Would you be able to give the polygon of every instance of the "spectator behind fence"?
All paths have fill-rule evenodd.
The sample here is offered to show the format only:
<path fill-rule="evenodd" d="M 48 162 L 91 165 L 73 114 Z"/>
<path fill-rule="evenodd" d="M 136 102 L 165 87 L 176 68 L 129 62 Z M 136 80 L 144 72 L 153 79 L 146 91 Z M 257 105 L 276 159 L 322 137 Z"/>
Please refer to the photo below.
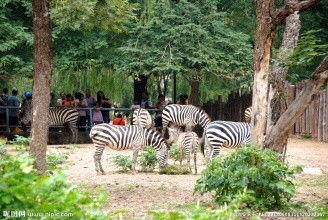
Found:
<path fill-rule="evenodd" d="M 121 113 L 118 113 L 116 117 L 113 121 L 113 125 L 119 125 L 124 126 L 126 124 L 124 119 L 123 118 L 123 117 Z"/>
<path fill-rule="evenodd" d="M 107 108 L 111 108 L 111 104 L 109 100 L 107 99 L 102 91 L 98 91 L 97 94 L 97 103 L 99 103 L 102 108 Z M 110 110 L 106 110 L 104 109 L 102 111 L 101 109 L 102 116 L 103 114 L 103 119 L 105 123 L 109 123 L 110 122 L 109 111 Z"/>
<path fill-rule="evenodd" d="M 141 108 L 147 108 L 145 109 L 149 108 L 152 108 L 152 103 L 149 97 L 149 96 L 148 92 L 144 92 L 142 93 Z"/>
<path fill-rule="evenodd" d="M 10 109 L 9 110 L 9 125 L 12 126 L 17 126 L 18 124 L 18 117 L 20 102 L 18 98 L 17 99 L 18 91 L 15 87 L 12 91 L 12 96 L 8 97 L 7 104 L 7 106 L 11 107 L 15 107 Z M 15 127 L 14 129 L 11 130 L 15 130 Z"/>
<path fill-rule="evenodd" d="M 21 107 L 21 116 L 20 114 L 22 128 L 24 132 L 27 132 L 27 126 L 30 125 L 31 120 L 32 122 L 32 117 L 30 109 L 32 108 L 32 93 L 28 91 L 27 90 L 24 94 Z"/>
<path fill-rule="evenodd" d="M 137 109 L 141 107 L 139 103 L 138 104 L 138 100 L 135 99 L 133 102 L 133 103 L 130 108 L 133 110 Z"/>
<path fill-rule="evenodd" d="M 97 102 L 94 108 L 93 113 L 93 124 L 99 124 L 104 123 L 103 116 L 100 110 L 101 103 Z"/>
<path fill-rule="evenodd" d="M 63 91 L 61 94 L 60 92 L 60 97 L 57 101 L 57 106 L 65 106 L 63 104 L 66 99 L 66 95 Z"/>
<path fill-rule="evenodd" d="M 9 89 L 5 88 L 2 90 L 2 94 L 0 96 L 0 107 L 4 107 L 7 106 L 8 94 L 8 90 Z M 4 108 L 0 108 L 0 125 L 6 125 L 6 109 Z M 0 127 L 0 129 L 6 130 L 5 129 L 5 128 Z"/>
<path fill-rule="evenodd" d="M 178 104 L 183 105 L 188 105 L 188 95 L 184 94 L 183 94 L 179 96 L 179 99 Z"/>
<path fill-rule="evenodd" d="M 154 123 L 155 123 L 155 127 L 158 128 L 162 127 L 162 112 L 164 108 L 167 104 L 167 102 L 165 100 L 165 96 L 162 94 L 161 93 L 158 97 L 158 100 L 156 104 L 155 103 L 155 108 L 158 109 L 156 112 Z"/>
<path fill-rule="evenodd" d="M 66 97 L 66 99 L 62 102 L 62 106 L 71 108 L 76 106 L 75 105 L 75 104 L 73 96 L 71 94 L 67 94 Z"/>
<path fill-rule="evenodd" d="M 86 110 L 79 109 L 78 111 L 79 113 L 79 118 L 78 125 L 80 128 L 78 129 L 83 131 L 86 129 L 82 126 L 86 126 L 87 115 Z M 84 95 L 81 93 L 76 93 L 76 107 L 79 108 L 86 108 L 87 106 L 87 102 L 85 98 L 84 100 Z"/>
<path fill-rule="evenodd" d="M 89 108 L 93 108 L 95 106 L 96 102 L 95 98 L 92 96 L 90 90 L 86 90 L 85 95 L 88 109 Z M 91 119 L 90 111 L 85 112 L 88 114 L 86 114 L 87 116 L 87 121 L 88 127 L 91 127 L 92 124 Z"/>

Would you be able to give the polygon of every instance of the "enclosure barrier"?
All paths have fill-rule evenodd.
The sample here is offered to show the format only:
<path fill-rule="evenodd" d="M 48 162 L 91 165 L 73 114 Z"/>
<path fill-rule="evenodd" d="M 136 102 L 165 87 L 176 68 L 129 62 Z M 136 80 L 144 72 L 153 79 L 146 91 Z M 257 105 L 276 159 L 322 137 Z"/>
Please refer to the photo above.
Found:
<path fill-rule="evenodd" d="M 10 125 L 9 122 L 9 113 L 10 109 L 17 109 L 20 111 L 22 109 L 18 107 L 4 106 L 0 106 L 0 111 L 1 113 L 4 109 L 5 115 L 5 121 L 0 121 L 0 130 L 10 132 L 10 128 L 14 128 L 17 127 L 22 128 L 21 123 L 18 124 L 20 125 Z M 104 111 L 108 110 L 110 114 L 113 113 L 120 112 L 120 113 L 124 114 L 128 113 L 129 114 L 129 118 L 132 117 L 132 112 L 133 114 L 134 109 L 128 108 L 99 108 L 101 111 L 106 110 Z M 76 110 L 79 111 L 83 110 L 87 112 L 87 120 L 93 121 L 93 112 L 94 108 L 71 108 Z M 78 126 L 78 128 L 85 128 L 90 129 L 93 125 L 93 123 L 88 124 L 87 122 L 85 126 Z M 149 114 L 154 114 L 159 109 L 152 108 L 150 109 L 146 109 L 151 113 Z M 50 109 L 55 109 L 61 107 L 50 107 Z M 63 126 L 50 126 L 53 127 L 65 127 Z M 113 116 L 113 114 L 112 115 L 111 119 Z"/>

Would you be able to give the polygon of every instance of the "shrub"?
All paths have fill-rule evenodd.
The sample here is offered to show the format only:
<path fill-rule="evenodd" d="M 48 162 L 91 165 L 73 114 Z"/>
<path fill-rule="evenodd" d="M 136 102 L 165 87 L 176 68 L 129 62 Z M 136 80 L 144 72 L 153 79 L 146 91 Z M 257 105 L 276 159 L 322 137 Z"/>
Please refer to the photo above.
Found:
<path fill-rule="evenodd" d="M 30 138 L 27 138 L 23 136 L 17 135 L 15 135 L 15 137 L 13 141 L 10 141 L 11 144 L 23 146 L 28 146 L 30 142 Z"/>
<path fill-rule="evenodd" d="M 119 155 L 115 157 L 114 160 L 115 165 L 116 165 L 120 172 L 126 172 L 132 169 L 132 161 L 129 156 Z"/>
<path fill-rule="evenodd" d="M 245 202 L 247 207 L 254 209 L 263 211 L 281 208 L 288 206 L 290 200 L 295 192 L 295 184 L 291 181 L 296 171 L 300 171 L 300 168 L 292 169 L 278 159 L 278 155 L 274 152 L 268 149 L 263 150 L 256 147 L 246 147 L 238 149 L 233 153 L 223 158 L 218 157 L 213 160 L 203 172 L 201 178 L 197 180 L 195 190 L 201 193 L 210 192 L 215 192 L 215 200 L 220 203 L 229 202 L 233 199 L 242 191 L 246 189 L 249 196 Z"/>
<path fill-rule="evenodd" d="M 154 148 L 150 147 L 145 147 L 141 153 L 140 154 L 139 164 L 141 165 L 143 171 L 148 171 L 146 172 L 152 171 L 154 170 L 157 160 L 156 156 L 156 152 Z"/>
<path fill-rule="evenodd" d="M 175 175 L 179 175 L 190 174 L 191 172 L 189 168 L 190 167 L 185 166 L 169 165 L 165 166 L 167 167 L 162 168 L 159 172 L 161 174 Z"/>
<path fill-rule="evenodd" d="M 175 161 L 173 162 L 180 161 L 180 159 L 183 159 L 183 156 L 181 151 L 176 145 L 172 145 L 172 146 L 169 151 L 169 157 L 173 159 Z"/>
<path fill-rule="evenodd" d="M 28 217 L 28 213 L 69 213 L 73 216 L 51 216 L 41 218 L 43 219 L 106 219 L 106 217 L 97 210 L 104 201 L 106 197 L 104 195 L 94 198 L 86 192 L 81 192 L 68 183 L 65 176 L 59 171 L 50 176 L 42 175 L 41 176 L 37 175 L 32 165 L 34 161 L 26 152 L 15 156 L 9 155 L 3 155 L 0 161 L 0 210 L 24 210 L 27 219 Z M 9 214 L 4 212 L 0 214 Z"/>
<path fill-rule="evenodd" d="M 47 155 L 47 165 L 51 167 L 49 168 L 53 168 L 52 169 L 56 167 L 57 165 L 62 164 L 67 160 L 68 156 L 68 154 L 66 153 L 51 153 Z"/>

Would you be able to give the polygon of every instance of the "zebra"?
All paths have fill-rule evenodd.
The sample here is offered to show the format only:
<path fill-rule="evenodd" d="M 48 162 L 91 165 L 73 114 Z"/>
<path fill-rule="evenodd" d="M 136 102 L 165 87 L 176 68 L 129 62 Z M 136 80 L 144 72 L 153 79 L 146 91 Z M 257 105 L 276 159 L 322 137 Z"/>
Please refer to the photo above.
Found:
<path fill-rule="evenodd" d="M 245 111 L 244 114 L 244 118 L 247 123 L 250 123 L 251 121 L 252 111 L 252 107 L 248 107 Z"/>
<path fill-rule="evenodd" d="M 139 109 L 135 109 L 133 113 L 132 120 L 133 125 L 138 125 L 145 128 L 150 128 L 152 125 L 152 119 L 150 114 L 147 110 L 142 108 L 137 108 Z"/>
<path fill-rule="evenodd" d="M 205 129 L 205 131 L 201 141 L 201 145 L 205 144 L 205 154 L 206 162 L 208 163 L 210 159 L 215 157 L 215 156 L 219 155 L 222 146 L 229 147 L 234 147 L 239 146 L 250 143 L 250 124 L 242 122 L 220 121 L 214 121 L 209 123 Z"/>
<path fill-rule="evenodd" d="M 211 121 L 207 113 L 203 110 L 195 106 L 191 105 L 186 105 L 172 104 L 166 106 L 163 111 L 162 116 L 163 130 L 163 134 L 166 134 L 168 125 L 171 122 L 177 126 L 184 126 L 186 127 L 186 131 L 192 131 L 194 127 L 198 124 L 205 128 L 207 124 Z"/>
<path fill-rule="evenodd" d="M 178 128 L 172 128 L 168 128 L 170 135 L 170 137 L 168 141 L 167 139 L 167 143 L 171 143 L 175 141 L 176 141 L 177 145 L 180 150 L 182 157 L 181 155 L 180 161 L 180 165 L 182 164 L 182 160 L 184 155 L 186 155 L 187 161 L 190 171 L 192 170 L 191 168 L 190 159 L 192 154 L 194 159 L 194 164 L 195 174 L 197 174 L 197 150 L 199 146 L 199 139 L 196 133 L 194 132 L 183 132 Z"/>
<path fill-rule="evenodd" d="M 54 126 L 68 126 L 68 127 L 72 133 L 72 139 L 73 143 L 77 143 L 77 132 L 78 134 L 77 126 L 77 122 L 79 118 L 79 114 L 77 110 L 75 109 L 68 108 L 64 108 L 60 107 L 61 108 L 50 108 L 49 111 L 49 127 Z M 30 105 L 25 105 L 22 110 L 23 110 L 24 114 L 21 121 L 24 128 L 27 124 L 31 123 L 32 119 L 32 104 L 28 104 Z"/>
<path fill-rule="evenodd" d="M 98 174 L 105 174 L 101 164 L 101 158 L 103 151 L 106 146 L 110 147 L 111 149 L 120 150 L 133 149 L 133 156 L 132 171 L 135 172 L 135 167 L 137 160 L 138 152 L 146 146 L 152 146 L 156 150 L 157 154 L 156 156 L 159 163 L 159 167 L 162 168 L 167 165 L 167 145 L 165 141 L 158 132 L 152 129 L 146 128 L 141 127 L 137 125 L 121 126 L 107 124 L 105 123 L 96 125 L 91 129 L 90 133 L 90 137 L 92 141 L 96 148 L 94 156 L 95 169 Z"/>

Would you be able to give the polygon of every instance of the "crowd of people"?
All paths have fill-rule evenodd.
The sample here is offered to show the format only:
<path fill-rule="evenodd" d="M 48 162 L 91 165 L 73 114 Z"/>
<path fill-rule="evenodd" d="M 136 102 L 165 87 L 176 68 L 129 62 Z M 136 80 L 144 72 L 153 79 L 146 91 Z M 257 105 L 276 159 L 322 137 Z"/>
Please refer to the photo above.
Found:
<path fill-rule="evenodd" d="M 79 92 L 74 93 L 74 95 L 67 93 L 60 93 L 60 96 L 57 100 L 53 92 L 51 95 L 50 107 L 60 107 L 77 108 L 79 115 L 79 120 L 78 125 L 80 130 L 85 130 L 86 127 L 90 127 L 95 124 L 106 123 L 110 123 L 117 125 L 126 125 L 129 118 L 129 113 L 124 114 L 115 109 L 114 114 L 114 118 L 111 123 L 110 117 L 110 108 L 120 108 L 120 103 L 112 103 L 105 95 L 103 91 L 98 91 L 94 97 L 89 89 L 85 93 Z M 17 89 L 13 88 L 10 96 L 8 88 L 4 88 L 0 96 L 0 129 L 3 130 L 6 124 L 7 112 L 5 108 L 1 108 L 8 106 L 9 124 L 15 130 L 19 123 L 20 118 L 24 115 L 24 110 L 18 110 L 21 108 L 32 100 L 32 93 L 27 91 L 23 94 L 21 99 L 19 98 Z M 155 114 L 155 127 L 162 127 L 162 112 L 165 106 L 169 103 L 163 94 L 159 94 L 157 102 L 153 104 L 147 92 L 143 92 L 141 102 L 136 99 L 130 107 L 132 110 L 137 108 L 156 109 Z M 180 95 L 178 103 L 181 104 L 188 104 L 188 95 Z M 93 111 L 86 110 L 85 108 L 91 108 Z"/>

